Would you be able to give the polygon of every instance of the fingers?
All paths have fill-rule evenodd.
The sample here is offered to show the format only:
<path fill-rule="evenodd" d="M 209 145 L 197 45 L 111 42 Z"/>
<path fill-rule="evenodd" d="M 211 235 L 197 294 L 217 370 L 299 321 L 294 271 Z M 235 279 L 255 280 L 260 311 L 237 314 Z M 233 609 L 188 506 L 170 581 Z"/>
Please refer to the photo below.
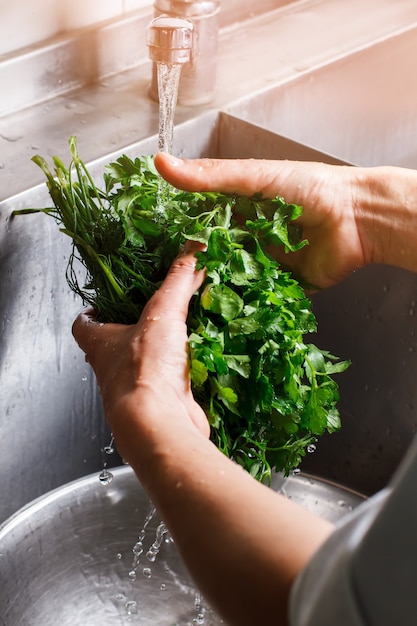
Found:
<path fill-rule="evenodd" d="M 198 159 L 194 160 L 178 159 L 165 153 L 158 153 L 155 158 L 155 165 L 162 177 L 175 187 L 190 191 L 212 191 L 250 196 L 259 192 L 271 197 L 277 196 L 276 185 L 276 179 L 279 169 L 279 162 L 275 161 L 247 159 Z"/>
<path fill-rule="evenodd" d="M 195 271 L 196 260 L 195 253 L 204 249 L 204 245 L 194 242 L 188 242 L 181 253 L 173 263 L 164 281 L 161 286 L 148 303 L 142 315 L 148 317 L 170 319 L 174 318 L 185 321 L 187 315 L 189 302 L 192 296 L 202 284 L 204 277 L 204 271 Z M 109 341 L 122 326 L 118 324 L 102 324 L 97 321 L 95 309 L 89 308 L 79 314 L 73 324 L 72 329 L 73 336 L 82 350 L 88 354 L 93 344 L 98 340 L 105 341 L 108 337 Z"/>
<path fill-rule="evenodd" d="M 91 346 L 98 340 L 104 341 L 108 338 L 112 338 L 115 333 L 116 329 L 124 327 L 118 324 L 103 324 L 97 321 L 96 316 L 96 310 L 89 308 L 81 312 L 74 321 L 72 328 L 72 333 L 79 346 L 86 354 L 90 352 Z"/>
<path fill-rule="evenodd" d="M 81 349 L 86 353 L 89 342 L 93 324 L 98 325 L 96 320 L 95 313 L 94 309 L 88 308 L 79 313 L 72 326 L 72 333 L 77 343 Z"/>

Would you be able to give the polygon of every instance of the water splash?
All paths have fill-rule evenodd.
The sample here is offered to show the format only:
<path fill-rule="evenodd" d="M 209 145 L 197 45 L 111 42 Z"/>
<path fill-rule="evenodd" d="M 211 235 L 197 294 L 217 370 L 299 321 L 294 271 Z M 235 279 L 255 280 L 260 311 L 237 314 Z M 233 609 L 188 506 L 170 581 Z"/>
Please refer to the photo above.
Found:
<path fill-rule="evenodd" d="M 168 530 L 165 524 L 161 522 L 158 527 L 156 531 L 156 537 L 153 543 L 146 554 L 148 561 L 155 562 L 156 558 L 158 555 L 165 537 L 168 533 Z"/>
<path fill-rule="evenodd" d="M 196 611 L 196 617 L 194 617 L 192 623 L 198 626 L 204 626 L 205 622 L 206 613 L 206 609 L 203 604 L 202 597 L 200 593 L 196 592 L 194 603 L 194 607 Z"/>
<path fill-rule="evenodd" d="M 137 571 L 141 561 L 141 557 L 144 551 L 144 541 L 146 536 L 147 528 L 154 517 L 156 513 L 156 508 L 152 506 L 145 519 L 138 537 L 137 541 L 132 549 L 133 556 L 133 560 L 132 564 L 131 569 L 128 575 L 132 581 L 136 580 L 137 576 Z"/>

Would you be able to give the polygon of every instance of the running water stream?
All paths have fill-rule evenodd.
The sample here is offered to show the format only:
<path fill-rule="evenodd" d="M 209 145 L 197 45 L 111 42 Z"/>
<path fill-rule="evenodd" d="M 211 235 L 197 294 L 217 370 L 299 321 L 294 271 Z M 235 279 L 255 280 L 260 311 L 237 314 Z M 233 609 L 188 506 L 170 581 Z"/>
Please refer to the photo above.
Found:
<path fill-rule="evenodd" d="M 150 509 L 145 518 L 135 543 L 132 549 L 132 564 L 128 576 L 132 582 L 140 585 L 140 576 L 149 581 L 153 578 L 153 565 L 160 561 L 155 581 L 155 585 L 159 585 L 159 592 L 163 593 L 172 581 L 177 585 L 177 593 L 184 594 L 189 597 L 190 607 L 188 614 L 188 618 L 184 615 L 185 622 L 176 622 L 173 626 L 208 626 L 213 625 L 213 618 L 216 625 L 224 623 L 214 615 L 210 608 L 206 606 L 203 598 L 199 591 L 181 582 L 181 576 L 169 567 L 164 552 L 164 544 L 168 546 L 174 543 L 169 531 L 164 522 L 159 520 L 156 508 L 150 504 Z M 140 603 L 129 599 L 125 604 L 127 614 L 130 622 L 134 621 L 134 616 L 140 612 Z M 165 582 L 161 582 L 160 574 L 161 568 L 166 572 L 167 578 Z M 209 618 L 209 624 L 206 623 Z"/>
<path fill-rule="evenodd" d="M 159 103 L 159 135 L 158 148 L 160 152 L 172 153 L 173 143 L 174 119 L 177 102 L 181 71 L 183 64 L 188 63 L 192 60 L 193 34 L 194 24 L 189 20 L 162 14 L 152 20 L 147 29 L 146 40 L 150 58 L 153 62 L 156 73 L 157 96 Z M 162 208 L 169 188 L 167 183 L 161 179 L 158 206 Z M 153 93 L 153 84 L 150 91 Z"/>
<path fill-rule="evenodd" d="M 182 67 L 180 64 L 158 63 L 157 67 L 159 98 L 159 128 L 158 149 L 163 152 L 172 153 L 173 146 L 174 124 L 174 120 L 177 101 L 180 76 Z"/>
<path fill-rule="evenodd" d="M 171 154 L 173 149 L 174 123 L 175 113 L 178 95 L 179 83 L 182 65 L 178 64 L 162 63 L 157 63 L 158 88 L 159 94 L 159 124 L 158 151 Z M 164 179 L 160 178 L 158 193 L 158 207 L 163 208 L 169 194 L 169 185 Z"/>

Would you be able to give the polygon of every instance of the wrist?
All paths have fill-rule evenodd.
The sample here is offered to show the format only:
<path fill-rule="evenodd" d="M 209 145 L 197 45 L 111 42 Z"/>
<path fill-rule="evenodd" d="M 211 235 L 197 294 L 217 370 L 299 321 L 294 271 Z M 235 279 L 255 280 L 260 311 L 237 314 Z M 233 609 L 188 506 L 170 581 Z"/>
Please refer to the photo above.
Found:
<path fill-rule="evenodd" d="M 114 402 L 104 405 L 106 417 L 113 435 L 115 439 L 118 451 L 121 455 L 145 481 L 145 475 L 153 472 L 154 466 L 164 466 L 164 458 L 173 454 L 180 448 L 194 447 L 196 443 L 208 438 L 196 426 L 185 406 L 166 388 L 163 394 L 160 389 L 154 389 L 148 385 L 144 388 L 142 384 L 134 391 L 121 396 Z"/>
<path fill-rule="evenodd" d="M 371 168 L 356 168 L 354 175 L 353 191 L 355 216 L 358 232 L 362 243 L 365 262 L 389 264 L 413 271 L 417 271 L 417 260 L 414 252 L 417 240 L 417 172 L 409 169 L 387 166 Z"/>

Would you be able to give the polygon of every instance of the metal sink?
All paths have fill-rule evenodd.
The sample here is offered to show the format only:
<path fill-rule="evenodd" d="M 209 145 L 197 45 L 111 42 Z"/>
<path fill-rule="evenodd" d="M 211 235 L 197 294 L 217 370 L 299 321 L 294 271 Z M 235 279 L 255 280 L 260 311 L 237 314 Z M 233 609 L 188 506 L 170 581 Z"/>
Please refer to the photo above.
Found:
<path fill-rule="evenodd" d="M 197 591 L 168 533 L 130 468 L 125 467 L 113 469 L 113 481 L 106 486 L 100 485 L 97 474 L 75 481 L 44 496 L 14 516 L 0 528 L 0 585 L 2 592 L 0 607 L 0 623 L 7 625 L 32 626 L 103 626 L 126 625 L 191 626 L 197 624 L 217 626 L 223 623 Z M 274 487 L 302 505 L 334 521 L 341 518 L 362 500 L 358 495 L 307 476 L 297 476 L 283 481 L 278 477 Z"/>
<path fill-rule="evenodd" d="M 417 164 L 417 82 L 414 78 L 416 69 L 417 47 L 417 28 L 411 28 L 364 49 L 301 75 L 285 83 L 243 100 L 230 109 L 236 116 L 356 165 L 371 166 L 387 164 L 415 168 Z"/>

